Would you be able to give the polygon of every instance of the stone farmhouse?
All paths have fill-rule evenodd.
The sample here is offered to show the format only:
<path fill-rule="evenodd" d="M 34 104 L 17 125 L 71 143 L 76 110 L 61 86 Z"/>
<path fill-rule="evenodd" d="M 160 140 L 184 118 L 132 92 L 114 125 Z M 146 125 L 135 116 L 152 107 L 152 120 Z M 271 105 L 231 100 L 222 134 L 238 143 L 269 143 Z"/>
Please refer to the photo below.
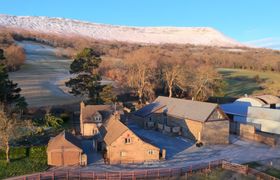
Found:
<path fill-rule="evenodd" d="M 104 154 L 104 159 L 106 163 L 110 164 L 137 163 L 141 163 L 147 161 L 155 161 L 160 159 L 160 149 L 157 147 L 144 141 L 125 125 L 121 122 L 115 116 L 111 116 L 104 124 L 100 129 L 100 131 L 102 138 L 102 147 Z"/>
<path fill-rule="evenodd" d="M 103 122 L 107 120 L 112 114 L 114 111 L 114 107 L 110 105 L 85 105 L 84 101 L 83 103 L 82 101 L 80 104 L 80 129 L 81 135 L 87 137 L 91 137 L 98 134 L 99 132 L 99 127 L 101 127 Z"/>
<path fill-rule="evenodd" d="M 133 113 L 131 119 L 141 126 L 145 128 L 155 129 L 163 132 L 175 135 L 181 135 L 188 138 L 204 144 L 229 144 L 229 119 L 225 114 L 220 108 L 218 104 L 209 103 L 175 98 L 171 98 L 159 96 L 155 101 Z"/>
<path fill-rule="evenodd" d="M 48 161 L 48 165 L 57 166 L 82 165 L 86 165 L 87 163 L 87 156 L 83 152 L 81 141 L 75 137 L 75 136 L 68 132 L 63 131 L 60 134 L 53 138 L 51 138 L 48 144 L 47 151 Z"/>

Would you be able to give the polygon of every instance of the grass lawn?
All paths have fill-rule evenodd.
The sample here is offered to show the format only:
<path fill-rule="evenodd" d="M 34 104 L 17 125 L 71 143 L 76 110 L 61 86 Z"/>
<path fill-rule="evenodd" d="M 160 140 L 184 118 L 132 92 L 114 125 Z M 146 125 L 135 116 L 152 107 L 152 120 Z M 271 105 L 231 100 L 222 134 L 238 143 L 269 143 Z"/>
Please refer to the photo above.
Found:
<path fill-rule="evenodd" d="M 11 162 L 7 165 L 5 158 L 5 154 L 4 150 L 0 150 L 0 179 L 1 179 L 13 176 L 17 176 L 31 173 L 43 171 L 47 169 L 48 167 L 47 163 L 46 146 L 36 146 L 28 148 L 24 147 L 11 148 L 10 155 Z"/>
<path fill-rule="evenodd" d="M 209 180 L 226 179 L 230 179 L 247 180 L 253 180 L 256 178 L 253 176 L 249 175 L 245 176 L 247 175 L 238 174 L 238 173 L 227 170 L 224 170 L 220 168 L 216 168 L 218 169 L 214 169 L 209 173 L 202 173 L 198 172 L 193 174 L 192 176 L 188 177 L 188 179 L 193 180 Z"/>
<path fill-rule="evenodd" d="M 265 72 L 248 70 L 236 69 L 223 68 L 219 68 L 218 71 L 223 77 L 227 83 L 228 85 L 225 92 L 225 96 L 237 97 L 242 96 L 245 94 L 249 95 L 258 93 L 265 94 L 278 94 L 276 93 L 280 91 L 280 73 L 270 72 Z"/>
<path fill-rule="evenodd" d="M 265 171 L 263 172 L 277 178 L 280 178 L 280 170 L 274 168 L 270 168 Z"/>

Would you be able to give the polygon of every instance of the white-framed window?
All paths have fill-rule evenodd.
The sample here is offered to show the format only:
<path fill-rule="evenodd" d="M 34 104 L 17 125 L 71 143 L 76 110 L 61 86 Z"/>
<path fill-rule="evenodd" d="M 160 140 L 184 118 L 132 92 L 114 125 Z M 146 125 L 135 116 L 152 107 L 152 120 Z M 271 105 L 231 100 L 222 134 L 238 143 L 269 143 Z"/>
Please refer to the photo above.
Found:
<path fill-rule="evenodd" d="M 148 154 L 151 155 L 155 154 L 154 153 L 154 150 L 148 150 Z"/>
<path fill-rule="evenodd" d="M 126 152 L 125 151 L 121 151 L 120 154 L 121 157 L 125 157 L 126 156 Z"/>
<path fill-rule="evenodd" d="M 132 141 L 130 137 L 126 138 L 124 140 L 125 145 L 126 144 L 131 144 Z"/>

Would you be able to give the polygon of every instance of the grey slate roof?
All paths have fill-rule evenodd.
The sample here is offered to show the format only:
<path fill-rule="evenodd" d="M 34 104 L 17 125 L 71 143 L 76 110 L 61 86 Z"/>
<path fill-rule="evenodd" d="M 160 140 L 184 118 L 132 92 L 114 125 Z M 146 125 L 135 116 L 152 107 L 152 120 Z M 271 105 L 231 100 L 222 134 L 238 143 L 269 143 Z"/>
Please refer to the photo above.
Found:
<path fill-rule="evenodd" d="M 113 116 L 109 116 L 111 117 L 107 119 L 100 129 L 100 132 L 103 138 L 104 142 L 108 145 L 110 145 L 125 132 L 130 129 L 126 126 L 116 118 L 112 115 Z"/>
<path fill-rule="evenodd" d="M 218 105 L 213 103 L 209 103 L 197 101 L 188 100 L 175 98 L 171 98 L 160 96 L 154 101 L 154 102 L 135 112 L 135 115 L 143 117 L 145 117 L 159 109 L 163 109 L 168 115 L 186 119 L 186 118 L 189 119 L 196 120 L 201 122 L 205 122 Z"/>

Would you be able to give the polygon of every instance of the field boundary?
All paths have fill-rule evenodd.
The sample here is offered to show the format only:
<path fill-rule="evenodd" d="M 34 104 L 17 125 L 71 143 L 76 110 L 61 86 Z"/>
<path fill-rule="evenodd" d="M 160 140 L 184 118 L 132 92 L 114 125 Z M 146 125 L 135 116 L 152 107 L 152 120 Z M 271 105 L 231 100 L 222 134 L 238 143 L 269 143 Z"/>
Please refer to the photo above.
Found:
<path fill-rule="evenodd" d="M 9 180 L 28 180 L 32 179 L 41 180 L 70 179 L 89 179 L 87 180 L 96 179 L 102 180 L 109 179 L 132 179 L 130 180 L 139 179 L 156 179 L 172 177 L 184 177 L 186 178 L 192 176 L 192 174 L 196 172 L 209 173 L 213 169 L 220 167 L 223 169 L 246 175 L 254 175 L 257 179 L 261 179 L 280 180 L 277 178 L 269 175 L 252 168 L 248 167 L 248 165 L 243 165 L 222 160 L 217 160 L 206 163 L 188 166 L 189 167 L 172 168 L 152 169 L 129 171 L 102 172 L 86 171 L 65 170 L 51 171 L 27 175 L 9 178 Z"/>

